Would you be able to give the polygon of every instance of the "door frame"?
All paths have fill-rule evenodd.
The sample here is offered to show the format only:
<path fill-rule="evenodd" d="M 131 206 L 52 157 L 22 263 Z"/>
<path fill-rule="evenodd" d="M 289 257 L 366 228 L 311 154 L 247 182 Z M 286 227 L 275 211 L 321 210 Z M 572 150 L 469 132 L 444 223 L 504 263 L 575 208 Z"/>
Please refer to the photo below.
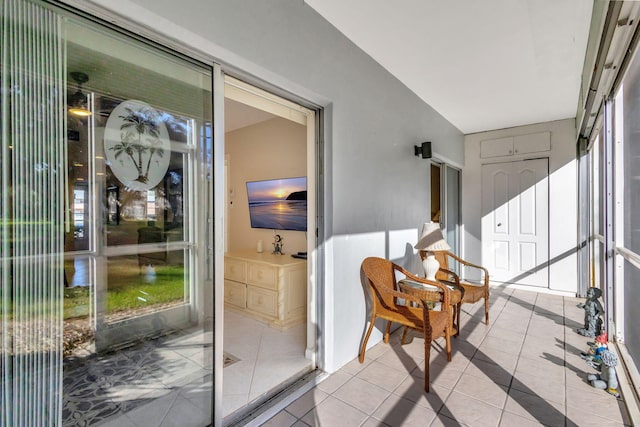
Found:
<path fill-rule="evenodd" d="M 509 285 L 524 286 L 534 289 L 549 289 L 550 283 L 550 271 L 549 267 L 550 259 L 550 226 L 549 175 L 550 157 L 535 157 L 530 158 L 484 163 L 481 164 L 481 177 L 482 175 L 481 191 L 484 192 L 486 183 L 484 180 L 484 168 L 490 166 L 502 164 L 510 164 L 512 165 L 529 161 L 542 160 L 546 160 L 546 174 L 544 178 L 546 181 L 546 225 L 546 230 L 543 231 L 546 238 L 546 258 L 533 269 L 538 270 L 542 267 L 546 272 L 544 276 L 545 285 L 540 285 L 524 284 L 517 281 L 515 282 L 492 279 Z M 481 212 L 482 257 L 482 264 L 488 267 L 493 264 L 489 261 L 486 241 L 488 237 L 484 229 L 485 228 L 483 218 L 485 214 L 484 202 Z M 484 196 L 480 197 L 484 201 Z"/>
<path fill-rule="evenodd" d="M 308 213 L 307 218 L 307 299 L 306 340 L 305 357 L 310 359 L 314 368 L 322 368 L 323 363 L 324 345 L 323 334 L 318 333 L 319 318 L 323 305 L 319 292 L 319 280 L 323 256 L 322 247 L 318 246 L 319 231 L 322 227 L 322 215 L 317 206 L 322 206 L 323 195 L 321 189 L 321 146 L 320 142 L 322 109 L 311 105 L 292 101 L 281 91 L 271 89 L 267 92 L 249 78 L 241 80 L 235 77 L 238 73 L 227 75 L 221 65 L 214 64 L 213 76 L 214 110 L 213 178 L 214 246 L 214 279 L 212 285 L 214 289 L 214 348 L 215 355 L 214 370 L 214 387 L 213 426 L 222 426 L 223 384 L 224 311 L 224 265 L 226 226 L 227 170 L 225 152 L 224 101 L 228 94 L 227 90 L 233 91 L 237 96 L 258 99 L 262 105 L 270 105 L 275 109 L 268 111 L 291 120 L 292 114 L 297 122 L 304 120 L 306 126 L 307 204 Z M 277 110 L 287 109 L 286 115 Z"/>

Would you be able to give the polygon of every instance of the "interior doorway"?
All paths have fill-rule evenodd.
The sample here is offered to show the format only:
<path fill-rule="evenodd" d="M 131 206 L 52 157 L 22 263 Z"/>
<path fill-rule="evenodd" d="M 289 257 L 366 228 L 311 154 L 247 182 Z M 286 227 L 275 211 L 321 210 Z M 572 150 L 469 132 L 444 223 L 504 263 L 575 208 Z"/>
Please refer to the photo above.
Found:
<path fill-rule="evenodd" d="M 431 200 L 430 215 L 431 221 L 440 223 L 442 229 L 446 240 L 454 253 L 459 253 L 460 243 L 460 233 L 461 213 L 460 206 L 461 202 L 460 195 L 460 170 L 448 164 L 433 160 L 430 166 L 431 188 Z M 457 264 L 450 266 L 455 269 Z"/>
<path fill-rule="evenodd" d="M 315 308 L 308 301 L 315 301 L 314 275 L 316 214 L 315 153 L 315 112 L 231 77 L 225 76 L 225 184 L 224 329 L 216 331 L 224 335 L 223 399 L 223 417 L 228 420 L 238 418 L 316 368 L 316 351 Z"/>

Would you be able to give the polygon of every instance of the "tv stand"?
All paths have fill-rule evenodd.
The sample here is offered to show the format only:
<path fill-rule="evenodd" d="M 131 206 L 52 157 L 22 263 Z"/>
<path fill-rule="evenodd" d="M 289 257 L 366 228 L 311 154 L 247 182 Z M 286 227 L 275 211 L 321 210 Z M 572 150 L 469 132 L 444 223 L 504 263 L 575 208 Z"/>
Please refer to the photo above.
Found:
<path fill-rule="evenodd" d="M 224 288 L 225 306 L 256 318 L 268 321 L 270 326 L 280 329 L 286 329 L 294 325 L 306 321 L 307 264 L 305 259 L 298 259 L 271 253 L 258 253 L 252 250 L 228 252 L 225 256 L 224 275 Z"/>

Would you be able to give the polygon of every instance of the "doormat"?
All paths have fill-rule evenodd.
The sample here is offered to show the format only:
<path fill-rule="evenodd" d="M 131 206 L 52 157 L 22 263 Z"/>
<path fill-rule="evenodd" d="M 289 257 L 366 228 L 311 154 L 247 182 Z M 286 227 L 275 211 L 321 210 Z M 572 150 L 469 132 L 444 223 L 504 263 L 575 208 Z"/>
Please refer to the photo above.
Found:
<path fill-rule="evenodd" d="M 239 361 L 239 360 L 241 360 L 227 352 L 223 352 L 223 368 L 225 368 Z"/>

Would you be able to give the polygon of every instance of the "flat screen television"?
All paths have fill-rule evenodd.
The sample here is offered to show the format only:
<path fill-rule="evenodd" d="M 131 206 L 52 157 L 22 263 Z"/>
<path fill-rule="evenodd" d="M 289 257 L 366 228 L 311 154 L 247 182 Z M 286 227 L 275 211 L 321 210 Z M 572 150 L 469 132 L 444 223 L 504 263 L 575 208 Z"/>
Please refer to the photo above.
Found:
<path fill-rule="evenodd" d="M 296 177 L 258 181 L 246 182 L 248 198 L 250 220 L 252 228 L 257 228 L 279 230 L 286 230 L 307 231 L 307 177 Z"/>

